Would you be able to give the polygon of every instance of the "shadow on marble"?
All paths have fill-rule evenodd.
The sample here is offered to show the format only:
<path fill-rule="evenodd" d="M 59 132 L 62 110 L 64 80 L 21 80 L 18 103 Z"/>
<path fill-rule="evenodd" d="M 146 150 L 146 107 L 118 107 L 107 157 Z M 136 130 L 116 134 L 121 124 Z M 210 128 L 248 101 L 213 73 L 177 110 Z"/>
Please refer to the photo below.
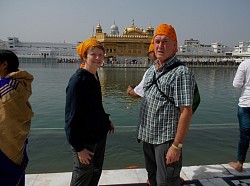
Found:
<path fill-rule="evenodd" d="M 206 179 L 220 177 L 225 177 L 232 176 L 227 172 L 229 171 L 225 170 L 223 166 L 219 165 L 204 165 L 200 166 L 196 166 L 184 167 L 182 169 L 188 179 L 188 180 L 201 179 Z"/>

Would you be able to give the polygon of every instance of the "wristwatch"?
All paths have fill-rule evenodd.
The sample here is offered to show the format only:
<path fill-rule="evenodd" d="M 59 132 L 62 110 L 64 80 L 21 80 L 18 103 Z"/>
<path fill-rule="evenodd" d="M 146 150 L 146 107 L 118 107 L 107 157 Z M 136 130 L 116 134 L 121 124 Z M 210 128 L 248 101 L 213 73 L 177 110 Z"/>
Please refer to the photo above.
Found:
<path fill-rule="evenodd" d="M 172 145 L 178 149 L 181 149 L 183 146 L 183 144 L 181 143 L 173 143 Z"/>

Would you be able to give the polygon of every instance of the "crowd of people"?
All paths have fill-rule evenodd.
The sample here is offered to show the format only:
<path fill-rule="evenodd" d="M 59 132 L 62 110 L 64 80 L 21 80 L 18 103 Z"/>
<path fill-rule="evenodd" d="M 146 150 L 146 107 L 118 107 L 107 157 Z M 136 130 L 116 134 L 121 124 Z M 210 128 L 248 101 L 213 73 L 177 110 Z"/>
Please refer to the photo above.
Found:
<path fill-rule="evenodd" d="M 164 23 L 159 25 L 156 30 L 148 51 L 148 57 L 152 64 L 144 74 L 140 83 L 136 86 L 128 86 L 127 91 L 128 95 L 134 98 L 140 98 L 141 102 L 137 132 L 138 143 L 142 143 L 145 165 L 148 175 L 147 183 L 152 186 L 163 185 L 179 186 L 184 183 L 180 175 L 182 167 L 182 151 L 193 114 L 192 107 L 196 82 L 195 77 L 191 69 L 184 65 L 175 66 L 179 61 L 176 55 L 178 49 L 176 32 L 173 26 Z M 66 90 L 65 121 L 65 132 L 68 143 L 72 146 L 73 164 L 71 186 L 97 186 L 102 172 L 107 137 L 108 133 L 114 133 L 115 127 L 110 119 L 110 115 L 106 113 L 103 106 L 101 87 L 97 69 L 103 64 L 105 49 L 99 41 L 91 38 L 84 41 L 77 46 L 77 52 L 82 61 L 79 68 L 70 78 Z M 28 100 L 32 92 L 31 85 L 34 77 L 26 71 L 20 70 L 18 58 L 13 52 L 6 50 L 0 50 L 0 97 L 0 183 L 9 186 L 25 186 L 25 170 L 28 163 L 26 148 L 33 112 Z M 239 172 L 243 172 L 243 165 L 249 145 L 250 133 L 250 59 L 240 63 L 232 85 L 243 90 L 239 100 L 238 111 L 240 134 L 238 149 L 237 161 L 228 163 Z"/>

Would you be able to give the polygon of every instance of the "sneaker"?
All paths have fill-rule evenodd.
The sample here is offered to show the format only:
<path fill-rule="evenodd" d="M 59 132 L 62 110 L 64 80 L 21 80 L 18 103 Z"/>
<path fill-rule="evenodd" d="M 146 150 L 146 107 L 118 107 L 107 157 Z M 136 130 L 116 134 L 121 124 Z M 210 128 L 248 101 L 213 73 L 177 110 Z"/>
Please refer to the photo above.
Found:
<path fill-rule="evenodd" d="M 229 165 L 237 171 L 240 172 L 244 171 L 243 170 L 243 164 L 239 162 L 231 162 L 227 164 Z"/>

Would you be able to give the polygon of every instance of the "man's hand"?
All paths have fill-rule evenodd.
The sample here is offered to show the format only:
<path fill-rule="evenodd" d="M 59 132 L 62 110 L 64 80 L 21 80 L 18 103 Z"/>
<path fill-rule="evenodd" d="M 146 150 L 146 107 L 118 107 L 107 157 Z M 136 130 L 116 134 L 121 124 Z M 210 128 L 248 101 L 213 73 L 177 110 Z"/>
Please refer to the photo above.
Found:
<path fill-rule="evenodd" d="M 135 86 L 128 86 L 127 90 L 127 94 L 132 97 L 135 98 L 140 98 L 140 96 L 136 94 L 134 90 Z"/>
<path fill-rule="evenodd" d="M 181 153 L 181 149 L 178 149 L 178 150 L 171 146 L 168 150 L 167 154 L 166 155 L 166 164 L 171 164 L 179 160 Z"/>

